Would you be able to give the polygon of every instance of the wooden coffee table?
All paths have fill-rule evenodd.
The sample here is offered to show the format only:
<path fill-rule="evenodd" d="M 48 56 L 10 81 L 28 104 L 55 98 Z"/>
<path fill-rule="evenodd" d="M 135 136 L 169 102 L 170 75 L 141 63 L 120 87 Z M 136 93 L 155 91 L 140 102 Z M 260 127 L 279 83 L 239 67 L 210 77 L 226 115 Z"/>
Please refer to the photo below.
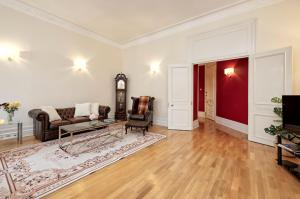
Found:
<path fill-rule="evenodd" d="M 143 133 L 143 135 L 145 135 L 145 131 L 148 131 L 148 126 L 149 128 L 150 122 L 148 121 L 143 121 L 133 120 L 129 120 L 125 125 L 125 130 L 127 135 L 127 130 L 129 127 L 132 131 L 132 128 L 138 128 L 142 129 Z"/>

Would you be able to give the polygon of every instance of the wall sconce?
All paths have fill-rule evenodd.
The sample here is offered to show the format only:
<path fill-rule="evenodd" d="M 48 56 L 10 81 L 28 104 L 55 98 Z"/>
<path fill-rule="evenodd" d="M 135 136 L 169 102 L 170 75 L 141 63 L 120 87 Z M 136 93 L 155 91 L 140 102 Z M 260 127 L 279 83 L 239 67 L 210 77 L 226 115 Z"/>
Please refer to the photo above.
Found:
<path fill-rule="evenodd" d="M 0 58 L 3 59 L 7 59 L 8 61 L 12 61 L 20 59 L 19 58 L 20 51 L 17 47 L 7 44 L 0 44 Z"/>
<path fill-rule="evenodd" d="M 81 58 L 76 58 L 74 61 L 74 66 L 73 66 L 75 71 L 87 71 L 87 61 L 85 59 Z"/>
<path fill-rule="evenodd" d="M 232 67 L 230 68 L 228 68 L 224 69 L 224 73 L 225 75 L 230 77 L 230 76 L 234 74 L 234 68 Z"/>
<path fill-rule="evenodd" d="M 155 74 L 159 73 L 159 69 L 160 63 L 152 63 L 150 66 L 150 70 L 151 74 Z"/>
<path fill-rule="evenodd" d="M 1 125 L 5 124 L 5 120 L 1 119 L 0 120 L 0 125 Z"/>

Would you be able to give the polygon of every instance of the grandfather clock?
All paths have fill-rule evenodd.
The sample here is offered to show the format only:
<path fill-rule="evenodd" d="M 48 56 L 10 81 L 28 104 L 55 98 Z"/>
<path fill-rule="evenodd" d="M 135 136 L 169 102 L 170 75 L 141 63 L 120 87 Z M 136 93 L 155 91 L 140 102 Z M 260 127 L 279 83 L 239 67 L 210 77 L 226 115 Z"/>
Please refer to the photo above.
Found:
<path fill-rule="evenodd" d="M 116 104 L 115 119 L 120 120 L 126 120 L 127 118 L 126 101 L 127 83 L 127 79 L 125 75 L 125 74 L 120 73 L 115 77 L 116 85 Z"/>

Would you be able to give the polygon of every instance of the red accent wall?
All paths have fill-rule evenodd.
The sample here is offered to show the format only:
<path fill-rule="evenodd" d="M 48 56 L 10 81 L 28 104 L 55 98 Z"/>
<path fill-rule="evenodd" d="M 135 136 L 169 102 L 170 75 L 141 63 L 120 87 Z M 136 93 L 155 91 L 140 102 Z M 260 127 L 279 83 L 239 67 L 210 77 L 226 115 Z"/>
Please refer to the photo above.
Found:
<path fill-rule="evenodd" d="M 217 116 L 238 122 L 245 124 L 248 124 L 248 58 L 237 59 L 217 62 Z M 229 77 L 224 74 L 224 69 L 228 68 L 233 67 L 235 71 L 233 75 Z"/>
<path fill-rule="evenodd" d="M 205 110 L 205 65 L 200 65 L 199 68 L 199 90 L 198 88 L 199 96 L 199 101 L 198 110 L 204 112 Z"/>
<path fill-rule="evenodd" d="M 196 120 L 198 117 L 198 113 L 197 115 L 198 109 L 198 66 L 199 65 L 195 64 L 193 70 L 193 120 Z"/>

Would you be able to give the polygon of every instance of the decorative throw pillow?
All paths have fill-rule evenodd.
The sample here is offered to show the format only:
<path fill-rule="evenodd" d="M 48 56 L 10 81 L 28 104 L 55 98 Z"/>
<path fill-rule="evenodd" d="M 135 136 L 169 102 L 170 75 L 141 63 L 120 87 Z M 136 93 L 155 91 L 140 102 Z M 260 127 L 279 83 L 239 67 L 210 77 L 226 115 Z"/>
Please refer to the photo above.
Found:
<path fill-rule="evenodd" d="M 146 114 L 144 113 L 148 111 L 148 109 L 149 97 L 147 96 L 140 96 L 139 100 L 138 109 L 138 114 Z"/>
<path fill-rule="evenodd" d="M 92 103 L 91 106 L 91 114 L 99 115 L 99 103 Z"/>
<path fill-rule="evenodd" d="M 84 103 L 82 104 L 76 104 L 75 107 L 75 113 L 74 117 L 83 116 L 89 116 L 91 113 L 91 103 Z"/>
<path fill-rule="evenodd" d="M 90 120 L 97 120 L 99 116 L 98 114 L 91 114 L 89 117 Z"/>
<path fill-rule="evenodd" d="M 57 120 L 61 120 L 61 118 L 54 107 L 50 106 L 43 106 L 42 105 L 41 110 L 45 112 L 49 115 L 49 121 L 51 122 Z"/>

